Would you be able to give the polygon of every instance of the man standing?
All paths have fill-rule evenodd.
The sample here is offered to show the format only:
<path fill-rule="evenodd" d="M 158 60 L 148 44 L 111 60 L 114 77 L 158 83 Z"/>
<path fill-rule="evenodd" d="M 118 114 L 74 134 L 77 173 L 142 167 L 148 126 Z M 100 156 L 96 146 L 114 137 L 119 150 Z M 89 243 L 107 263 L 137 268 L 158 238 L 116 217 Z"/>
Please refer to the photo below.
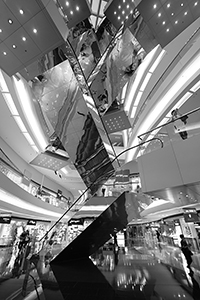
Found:
<path fill-rule="evenodd" d="M 190 268 L 190 266 L 193 260 L 192 261 L 192 256 L 193 254 L 190 249 L 190 244 L 188 244 L 183 234 L 180 235 L 181 241 L 181 249 L 187 261 L 187 267 Z"/>

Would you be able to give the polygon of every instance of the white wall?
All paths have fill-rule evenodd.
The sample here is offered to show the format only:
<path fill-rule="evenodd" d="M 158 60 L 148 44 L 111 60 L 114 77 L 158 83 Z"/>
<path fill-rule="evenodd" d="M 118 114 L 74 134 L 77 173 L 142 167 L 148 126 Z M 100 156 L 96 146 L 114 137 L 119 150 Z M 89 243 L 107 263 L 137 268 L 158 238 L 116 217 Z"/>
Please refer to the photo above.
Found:
<path fill-rule="evenodd" d="M 200 181 L 200 135 L 196 135 L 191 137 L 186 140 L 175 141 L 168 145 L 163 148 L 159 149 L 143 155 L 138 158 L 138 165 L 142 186 L 142 191 L 147 192 L 159 190 L 170 187 L 173 187 L 196 182 Z"/>

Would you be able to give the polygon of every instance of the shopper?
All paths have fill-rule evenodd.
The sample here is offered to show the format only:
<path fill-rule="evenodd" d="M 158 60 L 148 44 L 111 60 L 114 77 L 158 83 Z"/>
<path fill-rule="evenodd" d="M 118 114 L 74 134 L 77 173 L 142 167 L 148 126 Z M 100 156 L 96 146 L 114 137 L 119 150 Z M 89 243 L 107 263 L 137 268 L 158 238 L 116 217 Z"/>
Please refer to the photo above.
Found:
<path fill-rule="evenodd" d="M 188 244 L 183 234 L 180 235 L 181 241 L 181 249 L 186 259 L 187 263 L 187 267 L 190 268 L 191 263 L 193 262 L 192 257 L 193 254 L 191 250 L 190 249 L 190 244 Z"/>
<path fill-rule="evenodd" d="M 174 127 L 176 131 L 177 131 L 183 140 L 187 139 L 188 135 L 187 131 L 180 131 L 185 124 L 186 126 L 188 116 L 186 115 L 182 117 L 180 116 L 183 116 L 179 113 L 178 109 L 176 109 L 171 112 L 172 118 L 172 119 L 174 122 Z"/>

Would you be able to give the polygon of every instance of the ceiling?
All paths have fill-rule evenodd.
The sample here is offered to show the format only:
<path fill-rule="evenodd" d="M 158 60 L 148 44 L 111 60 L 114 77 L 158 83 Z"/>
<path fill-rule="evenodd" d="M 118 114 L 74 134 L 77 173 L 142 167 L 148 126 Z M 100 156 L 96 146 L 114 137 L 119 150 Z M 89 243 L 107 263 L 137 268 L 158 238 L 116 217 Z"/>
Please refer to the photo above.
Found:
<path fill-rule="evenodd" d="M 199 39 L 197 38 L 190 48 L 186 49 L 184 54 L 180 57 L 179 52 L 188 41 L 195 31 L 200 25 L 200 20 L 197 19 L 172 41 L 165 47 L 166 53 L 159 65 L 154 72 L 140 100 L 140 104 L 137 109 L 136 114 L 132 119 L 130 118 L 133 130 L 117 132 L 109 137 L 105 129 L 102 125 L 102 121 L 98 114 L 95 115 L 94 110 L 89 111 L 93 114 L 96 126 L 99 124 L 98 130 L 103 141 L 106 140 L 106 144 L 111 148 L 111 153 L 117 153 L 134 144 L 134 139 L 141 133 L 140 128 L 142 128 L 143 122 L 148 116 L 148 112 L 151 112 L 152 104 L 158 103 L 161 92 L 169 87 L 169 78 L 175 77 L 180 70 L 180 61 L 182 67 L 188 63 L 195 52 L 191 50 L 194 46 L 196 53 L 199 46 Z M 0 137 L 21 157 L 29 164 L 38 154 L 29 143 L 18 127 L 1 93 L 0 98 L 1 107 L 0 114 Z M 36 166 L 34 166 L 37 170 L 70 191 L 76 198 L 80 195 L 80 191 L 86 190 L 86 185 L 84 181 L 77 170 L 73 167 L 74 163 L 73 156 L 73 147 L 68 146 L 67 151 L 70 157 L 69 163 L 67 164 L 65 173 L 61 172 L 62 178 L 56 175 L 54 171 Z M 107 1 L 91 0 L 90 5 L 92 13 L 90 19 L 95 29 L 103 20 L 104 16 L 103 9 L 107 5 Z M 5 78 L 11 94 L 22 119 L 27 128 L 31 128 L 30 127 L 18 100 L 16 91 L 13 84 L 13 79 L 4 73 Z M 189 101 L 184 104 L 182 111 L 184 113 L 191 109 L 199 106 L 197 93 Z M 128 85 L 126 92 L 124 103 L 131 93 L 131 86 L 133 86 L 136 80 L 137 72 L 127 79 Z M 151 127 L 155 127 L 166 115 L 172 107 L 172 103 L 167 106 L 151 125 Z M 79 105 L 79 113 L 89 109 L 80 100 Z M 128 154 L 124 157 L 127 162 L 134 158 L 134 155 L 130 156 Z M 178 94 L 173 101 L 173 106 L 180 99 Z M 30 129 L 30 134 L 39 148 L 37 141 Z M 147 74 L 153 62 L 146 71 Z M 129 142 L 127 142 L 127 135 L 129 135 Z M 160 79 L 163 84 L 158 84 Z M 119 149 L 115 149 L 116 143 Z M 144 132 L 150 128 L 147 128 L 142 131 Z M 54 43 L 52 47 L 56 48 Z M 155 56 L 154 61 L 156 60 L 157 56 Z M 150 102 L 148 101 L 151 94 Z M 1 1 L 2 3 L 7 1 Z M 134 101 L 134 96 L 132 100 Z"/>

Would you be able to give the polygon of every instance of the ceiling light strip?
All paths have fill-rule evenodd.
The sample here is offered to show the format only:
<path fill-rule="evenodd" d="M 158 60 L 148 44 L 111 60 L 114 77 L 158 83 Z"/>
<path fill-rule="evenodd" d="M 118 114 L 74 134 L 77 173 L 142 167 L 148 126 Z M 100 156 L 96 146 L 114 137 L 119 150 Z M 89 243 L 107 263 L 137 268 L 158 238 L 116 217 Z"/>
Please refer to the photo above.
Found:
<path fill-rule="evenodd" d="M 141 64 L 136 71 L 136 75 L 134 80 L 132 83 L 131 87 L 128 92 L 125 102 L 125 109 L 126 111 L 130 111 L 131 105 L 133 104 L 133 100 L 135 96 L 135 94 L 137 90 L 140 85 L 144 75 L 155 56 L 155 54 L 160 46 L 158 45 L 149 53 L 147 55 Z"/>
<path fill-rule="evenodd" d="M 0 69 L 0 88 L 4 99 L 12 115 L 20 130 L 23 134 L 25 133 L 29 135 L 25 126 L 22 120 L 16 107 L 12 97 L 10 93 L 9 94 L 9 89 L 3 75 L 2 71 Z M 32 147 L 34 146 L 34 148 L 33 149 L 37 151 L 35 152 L 39 152 L 38 148 L 35 145 L 31 137 L 27 139 L 27 137 L 25 136 L 27 140 Z M 30 142 L 31 140 L 31 144 Z"/>
<path fill-rule="evenodd" d="M 149 130 L 150 130 L 155 122 L 166 110 L 178 94 L 180 94 L 183 87 L 190 84 L 191 79 L 195 76 L 197 76 L 200 71 L 199 69 L 200 61 L 200 53 L 198 53 L 198 55 L 193 59 L 189 65 L 188 64 L 181 73 L 180 75 L 174 83 L 168 90 L 165 94 L 158 102 L 150 112 L 141 125 L 136 134 L 137 134 L 130 142 L 129 148 L 137 144 L 138 140 L 137 136 L 138 136 Z M 133 149 L 133 150 L 128 152 L 126 158 L 126 162 L 127 162 L 133 159 L 137 151 L 137 149 Z"/>
<path fill-rule="evenodd" d="M 17 93 L 19 102 L 23 112 L 28 124 L 30 129 L 31 129 L 32 133 L 37 141 L 39 146 L 40 146 L 41 150 L 43 150 L 48 146 L 48 142 L 46 137 L 41 128 L 38 120 L 34 113 L 34 110 L 32 106 L 32 100 L 29 94 L 28 89 L 29 87 L 25 85 L 24 81 L 20 78 L 20 80 L 17 80 L 14 75 L 13 78 L 14 83 Z"/>

